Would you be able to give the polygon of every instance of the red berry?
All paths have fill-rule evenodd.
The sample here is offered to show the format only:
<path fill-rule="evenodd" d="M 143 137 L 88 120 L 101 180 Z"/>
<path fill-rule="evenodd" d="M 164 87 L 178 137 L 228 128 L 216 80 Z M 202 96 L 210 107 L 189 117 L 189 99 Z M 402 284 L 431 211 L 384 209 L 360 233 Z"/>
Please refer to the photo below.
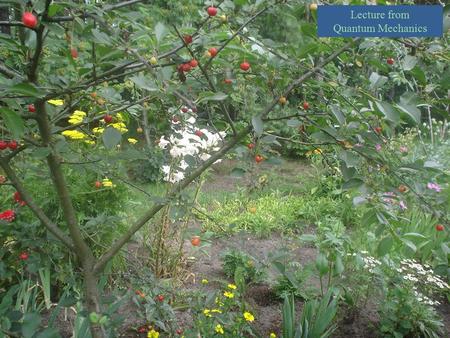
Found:
<path fill-rule="evenodd" d="M 387 64 L 392 65 L 393 65 L 395 61 L 394 60 L 393 58 L 389 58 L 386 60 Z"/>
<path fill-rule="evenodd" d="M 70 51 L 72 58 L 76 59 L 77 57 L 78 59 L 78 53 L 77 49 L 73 48 L 71 48 Z"/>
<path fill-rule="evenodd" d="M 382 128 L 380 127 L 375 127 L 374 130 L 377 134 L 380 134 L 382 132 Z"/>
<path fill-rule="evenodd" d="M 38 22 L 36 16 L 34 15 L 30 12 L 24 12 L 22 18 L 22 23 L 27 27 L 32 29 L 36 27 Z"/>
<path fill-rule="evenodd" d="M 13 140 L 14 141 L 11 141 L 8 143 L 8 147 L 12 150 L 16 150 L 18 146 L 17 142 Z"/>
<path fill-rule="evenodd" d="M 198 129 L 195 133 L 196 136 L 201 137 L 204 135 L 202 131 L 199 130 Z"/>
<path fill-rule="evenodd" d="M 139 332 L 137 333 L 146 333 L 148 330 L 147 326 L 143 325 L 144 326 L 139 327 L 137 331 Z"/>
<path fill-rule="evenodd" d="M 17 191 L 13 194 L 13 197 L 14 201 L 18 203 L 22 200 L 21 197 L 20 193 Z"/>
<path fill-rule="evenodd" d="M 30 113 L 34 113 L 36 110 L 34 105 L 33 104 L 29 104 L 31 105 L 28 105 L 28 110 Z"/>
<path fill-rule="evenodd" d="M 209 54 L 210 52 L 211 57 L 215 57 L 217 55 L 218 51 L 215 47 L 212 47 L 208 49 Z"/>
<path fill-rule="evenodd" d="M 182 65 L 182 71 L 185 72 L 189 72 L 191 69 L 191 65 L 188 63 L 186 63 Z"/>
<path fill-rule="evenodd" d="M 193 39 L 191 35 L 185 35 L 183 38 L 185 43 L 188 44 L 192 43 Z"/>
<path fill-rule="evenodd" d="M 306 100 L 304 103 L 303 101 L 303 108 L 306 110 L 310 109 L 309 108 L 309 104 Z"/>
<path fill-rule="evenodd" d="M 23 252 L 19 255 L 19 259 L 22 260 L 27 260 L 29 258 L 29 254 L 27 252 Z"/>
<path fill-rule="evenodd" d="M 198 66 L 198 61 L 196 59 L 192 59 L 189 63 L 192 68 L 194 68 Z"/>
<path fill-rule="evenodd" d="M 181 110 L 183 113 L 187 113 L 188 112 L 188 108 L 186 107 L 182 107 Z"/>
<path fill-rule="evenodd" d="M 255 160 L 258 164 L 259 163 L 263 161 L 263 157 L 261 155 L 257 155 L 255 156 Z"/>
<path fill-rule="evenodd" d="M 111 123 L 113 119 L 113 117 L 111 115 L 107 114 L 105 114 L 103 118 L 104 122 L 107 124 Z"/>
<path fill-rule="evenodd" d="M 192 236 L 191 240 L 191 244 L 194 246 L 199 246 L 201 242 L 200 236 Z"/>
<path fill-rule="evenodd" d="M 176 334 L 181 335 L 182 335 L 183 331 L 182 329 L 177 329 L 176 332 Z"/>
<path fill-rule="evenodd" d="M 176 116 L 175 115 L 172 119 L 173 124 L 174 123 L 178 123 L 179 121 L 178 117 Z"/>
<path fill-rule="evenodd" d="M 7 149 L 8 145 L 8 143 L 4 141 L 0 141 L 0 150 L 4 150 Z"/>
<path fill-rule="evenodd" d="M 1 213 L 0 214 L 0 220 L 4 220 L 8 222 L 12 222 L 15 218 L 16 214 L 15 214 L 14 210 L 7 210 Z"/>
<path fill-rule="evenodd" d="M 436 228 L 437 231 L 443 231 L 444 230 L 444 226 L 441 224 L 437 224 L 435 228 Z"/>
<path fill-rule="evenodd" d="M 251 150 L 255 148 L 255 144 L 254 143 L 250 143 L 246 146 L 249 147 L 247 148 Z"/>
<path fill-rule="evenodd" d="M 216 16 L 217 12 L 217 8 L 216 8 L 212 6 L 211 6 L 207 8 L 207 11 L 208 15 L 214 17 L 212 16 Z"/>
<path fill-rule="evenodd" d="M 95 184 L 95 188 L 99 189 L 100 188 L 102 187 L 102 183 L 100 181 L 96 181 Z"/>
<path fill-rule="evenodd" d="M 196 107 L 191 107 L 192 112 L 197 113 L 197 111 L 198 111 Z"/>
<path fill-rule="evenodd" d="M 248 71 L 250 69 L 250 65 L 249 63 L 245 61 L 246 62 L 241 63 L 240 66 L 241 70 L 246 71 Z"/>
<path fill-rule="evenodd" d="M 232 84 L 233 80 L 232 82 L 232 79 L 224 79 L 224 83 L 227 84 Z"/>
<path fill-rule="evenodd" d="M 157 295 L 156 298 L 157 301 L 162 302 L 164 301 L 164 296 L 162 295 Z"/>

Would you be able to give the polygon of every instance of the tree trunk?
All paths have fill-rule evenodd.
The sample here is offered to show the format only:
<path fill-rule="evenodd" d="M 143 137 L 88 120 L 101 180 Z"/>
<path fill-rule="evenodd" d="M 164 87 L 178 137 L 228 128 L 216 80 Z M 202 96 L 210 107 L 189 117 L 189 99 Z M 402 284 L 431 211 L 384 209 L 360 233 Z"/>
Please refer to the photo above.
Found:
<path fill-rule="evenodd" d="M 92 338 L 106 338 L 106 333 L 102 327 L 102 326 L 97 323 L 91 323 L 89 314 L 96 313 L 100 319 L 102 315 L 102 309 L 99 291 L 98 288 L 98 278 L 93 272 L 93 264 L 82 264 L 85 266 L 83 270 L 85 293 L 85 306 L 88 313 L 87 317 L 90 322 L 90 329 Z"/>

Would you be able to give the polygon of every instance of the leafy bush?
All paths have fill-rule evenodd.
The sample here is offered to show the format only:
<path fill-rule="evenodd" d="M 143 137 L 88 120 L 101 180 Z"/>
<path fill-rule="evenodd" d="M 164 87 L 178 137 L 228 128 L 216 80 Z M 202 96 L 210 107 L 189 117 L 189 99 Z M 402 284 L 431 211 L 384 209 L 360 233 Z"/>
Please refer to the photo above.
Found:
<path fill-rule="evenodd" d="M 161 171 L 161 167 L 164 162 L 164 156 L 160 148 L 155 147 L 149 149 L 141 150 L 144 152 L 146 159 L 141 159 L 135 160 L 129 163 L 128 173 L 131 178 L 136 181 L 140 183 L 154 183 L 159 181 L 162 177 Z"/>
<path fill-rule="evenodd" d="M 379 310 L 380 318 L 380 330 L 385 336 L 402 337 L 409 336 L 414 337 L 437 338 L 442 336 L 443 332 L 443 324 L 433 307 L 424 303 L 423 298 L 418 292 L 410 288 L 398 287 L 391 287 L 388 292 Z"/>
<path fill-rule="evenodd" d="M 239 277 L 244 279 L 246 283 L 255 282 L 259 281 L 263 276 L 265 272 L 261 265 L 252 257 L 244 252 L 235 250 L 231 250 L 224 255 L 222 259 L 223 261 L 223 269 L 226 276 L 230 278 L 235 278 L 236 273 L 239 273 Z"/>

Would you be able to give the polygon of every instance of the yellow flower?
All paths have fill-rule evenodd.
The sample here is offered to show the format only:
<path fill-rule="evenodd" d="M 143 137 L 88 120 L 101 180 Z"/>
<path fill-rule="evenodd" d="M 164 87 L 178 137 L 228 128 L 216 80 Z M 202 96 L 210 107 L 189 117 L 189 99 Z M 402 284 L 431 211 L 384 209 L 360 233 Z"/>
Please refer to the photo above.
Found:
<path fill-rule="evenodd" d="M 86 113 L 82 111 L 77 110 L 69 117 L 69 121 L 67 121 L 71 124 L 77 124 L 82 122 L 84 118 L 85 116 L 86 118 Z"/>
<path fill-rule="evenodd" d="M 113 185 L 112 181 L 111 181 L 108 179 L 103 179 L 102 181 L 102 185 L 105 187 L 113 187 Z"/>
<path fill-rule="evenodd" d="M 253 315 L 249 312 L 244 312 L 243 317 L 244 315 L 245 320 L 249 322 L 253 322 L 255 319 Z"/>
<path fill-rule="evenodd" d="M 204 284 L 204 285 L 209 283 L 210 282 L 206 279 L 202 279 L 201 283 Z"/>
<path fill-rule="evenodd" d="M 215 300 L 215 302 L 219 307 L 224 305 L 223 302 L 222 303 L 218 297 L 216 297 Z"/>
<path fill-rule="evenodd" d="M 122 112 L 121 114 L 120 112 L 116 114 L 116 117 L 119 122 L 123 122 L 124 120 L 124 116 L 123 118 Z"/>
<path fill-rule="evenodd" d="M 203 312 L 203 313 L 206 317 L 210 317 L 213 316 L 209 313 L 212 312 L 208 309 L 204 309 Z"/>
<path fill-rule="evenodd" d="M 228 284 L 228 288 L 234 290 L 238 287 L 237 286 L 233 284 Z"/>
<path fill-rule="evenodd" d="M 138 143 L 138 140 L 137 140 L 133 138 L 128 138 L 128 142 L 132 144 L 134 144 Z"/>
<path fill-rule="evenodd" d="M 276 334 L 272 332 L 272 334 L 271 332 L 269 338 L 276 338 Z"/>
<path fill-rule="evenodd" d="M 64 105 L 64 101 L 60 99 L 52 99 L 47 101 L 48 103 L 53 105 L 56 106 L 60 106 Z"/>
<path fill-rule="evenodd" d="M 159 338 L 159 332 L 154 330 L 155 329 L 152 329 L 148 332 L 147 337 L 148 338 Z"/>
<path fill-rule="evenodd" d="M 231 292 L 225 291 L 223 294 L 224 296 L 231 299 L 234 298 L 234 294 Z"/>
<path fill-rule="evenodd" d="M 319 148 L 318 148 L 314 150 L 314 154 L 322 154 L 322 150 Z"/>
<path fill-rule="evenodd" d="M 94 134 L 102 134 L 104 132 L 104 128 L 98 127 L 94 128 L 92 129 L 94 130 L 92 130 Z"/>
<path fill-rule="evenodd" d="M 128 132 L 128 129 L 127 129 L 125 124 L 122 122 L 119 122 L 111 124 L 112 127 L 116 129 L 122 133 L 124 133 Z"/>
<path fill-rule="evenodd" d="M 67 130 L 62 132 L 62 135 L 74 140 L 79 140 L 83 139 L 87 137 L 87 135 L 79 131 L 75 130 Z"/>
<path fill-rule="evenodd" d="M 215 331 L 220 334 L 224 334 L 224 330 L 222 326 L 223 325 L 217 324 L 215 328 Z"/>
<path fill-rule="evenodd" d="M 213 313 L 217 313 L 221 314 L 223 312 L 219 309 L 212 309 L 211 312 Z"/>

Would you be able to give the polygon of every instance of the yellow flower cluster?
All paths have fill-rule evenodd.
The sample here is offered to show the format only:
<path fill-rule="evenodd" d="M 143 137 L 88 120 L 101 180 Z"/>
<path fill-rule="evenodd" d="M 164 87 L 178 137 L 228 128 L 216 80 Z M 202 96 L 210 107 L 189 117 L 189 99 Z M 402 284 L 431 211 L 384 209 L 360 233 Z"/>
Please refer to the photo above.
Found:
<path fill-rule="evenodd" d="M 69 118 L 68 122 L 73 125 L 81 123 L 86 116 L 87 114 L 84 112 L 79 110 L 75 110 L 74 112 Z"/>
<path fill-rule="evenodd" d="M 48 103 L 53 105 L 56 106 L 60 106 L 64 105 L 64 101 L 60 99 L 52 99 L 47 101 Z"/>
<path fill-rule="evenodd" d="M 220 334 L 224 334 L 224 330 L 222 326 L 223 325 L 217 324 L 215 328 L 216 333 Z"/>
<path fill-rule="evenodd" d="M 201 283 L 205 285 L 209 283 L 210 282 L 206 279 L 202 279 Z"/>
<path fill-rule="evenodd" d="M 234 290 L 238 287 L 237 286 L 233 284 L 228 284 L 228 288 Z"/>
<path fill-rule="evenodd" d="M 222 312 L 221 310 L 217 309 L 211 309 L 211 310 L 206 308 L 206 309 L 203 310 L 203 314 L 207 317 L 212 317 L 212 314 L 217 313 L 221 314 Z"/>
<path fill-rule="evenodd" d="M 226 291 L 222 294 L 225 296 L 225 297 L 230 299 L 234 298 L 234 293 Z"/>
<path fill-rule="evenodd" d="M 77 130 L 67 130 L 62 132 L 62 135 L 70 139 L 75 140 L 81 140 L 87 138 L 87 135 Z"/>
<path fill-rule="evenodd" d="M 114 186 L 111 180 L 110 180 L 106 178 L 102 180 L 102 186 L 105 187 L 114 187 Z"/>
<path fill-rule="evenodd" d="M 272 332 L 272 334 L 271 332 L 269 338 L 276 338 L 276 334 Z"/>
<path fill-rule="evenodd" d="M 138 143 L 138 140 L 137 140 L 133 138 L 128 138 L 128 142 L 131 144 L 135 144 Z"/>
<path fill-rule="evenodd" d="M 243 315 L 245 320 L 249 322 L 253 322 L 255 319 L 253 315 L 249 312 L 244 312 L 244 314 Z"/>
<path fill-rule="evenodd" d="M 147 337 L 148 338 L 159 338 L 159 332 L 154 330 L 155 329 L 152 329 L 148 332 Z"/>

